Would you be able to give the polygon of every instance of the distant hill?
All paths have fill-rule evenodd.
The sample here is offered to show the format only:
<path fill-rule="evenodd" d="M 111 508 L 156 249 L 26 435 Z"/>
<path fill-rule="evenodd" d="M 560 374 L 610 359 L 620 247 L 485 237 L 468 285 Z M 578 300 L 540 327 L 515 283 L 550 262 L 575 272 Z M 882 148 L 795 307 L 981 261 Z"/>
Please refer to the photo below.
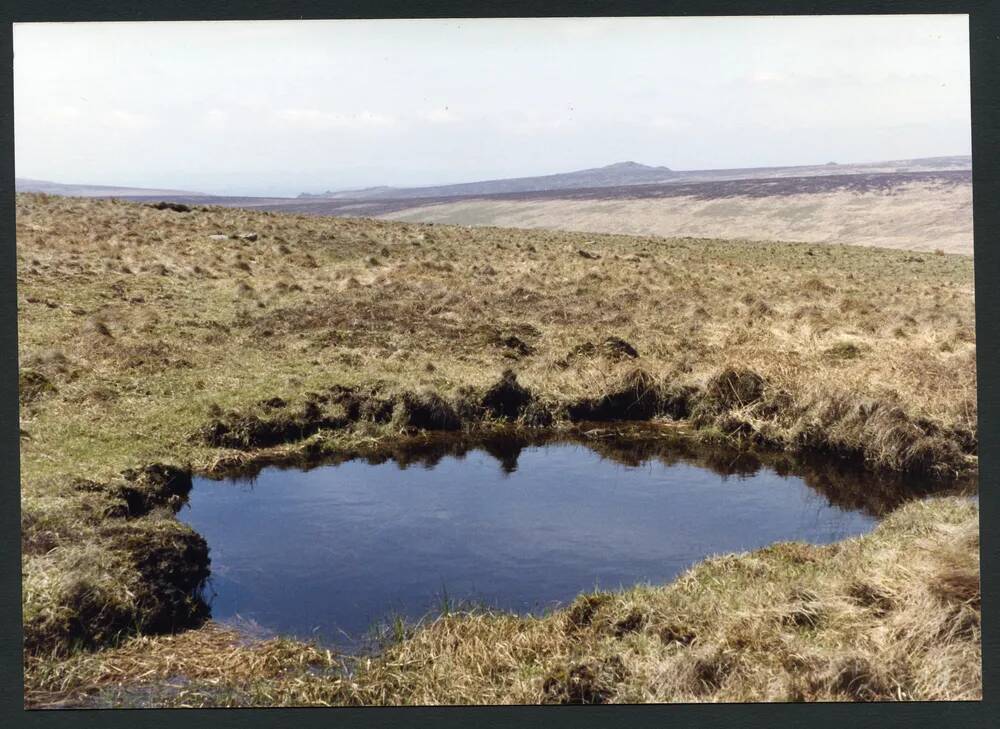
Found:
<path fill-rule="evenodd" d="M 311 195 L 307 193 L 300 194 L 300 198 L 348 199 L 404 199 L 420 197 L 459 196 L 472 196 L 571 189 L 662 183 L 673 179 L 678 174 L 664 166 L 654 167 L 630 161 L 600 167 L 550 175 L 492 180 L 446 185 L 409 188 L 397 188 L 384 186 Z"/>
<path fill-rule="evenodd" d="M 417 188 L 375 187 L 292 197 L 220 196 L 169 190 L 89 185 L 70 185 L 26 179 L 16 180 L 17 190 L 65 195 L 183 203 L 193 206 L 220 206 L 319 216 L 378 218 L 472 226 L 557 229 L 599 233 L 835 243 L 972 254 L 972 175 L 969 155 L 864 163 L 827 163 L 809 166 L 680 171 L 628 162 L 562 174 Z"/>
<path fill-rule="evenodd" d="M 664 166 L 650 166 L 631 161 L 617 163 L 602 167 L 557 174 L 423 187 L 399 187 L 381 186 L 316 194 L 302 193 L 297 197 L 301 200 L 406 200 L 418 198 L 475 197 L 508 194 L 624 187 L 655 184 L 709 182 L 771 178 L 826 176 L 831 175 L 967 170 L 971 168 L 971 156 L 948 156 L 856 164 L 840 164 L 833 162 L 817 165 L 677 171 Z"/>
<path fill-rule="evenodd" d="M 296 198 L 301 199 L 367 199 L 403 189 L 386 186 L 376 186 L 372 187 L 332 191 L 328 191 L 321 193 L 300 193 Z"/>
<path fill-rule="evenodd" d="M 761 177 L 749 179 L 684 182 L 486 196 L 396 200 L 334 200 L 299 202 L 297 213 L 371 217 L 412 222 L 509 228 L 528 228 L 648 236 L 739 239 L 851 244 L 929 252 L 937 250 L 968 255 L 973 254 L 971 170 L 942 169 L 916 172 L 893 172 Z"/>
<path fill-rule="evenodd" d="M 15 178 L 15 188 L 17 192 L 31 192 L 74 197 L 122 197 L 203 196 L 203 193 L 178 190 L 82 184 L 70 184 L 25 178 Z"/>
<path fill-rule="evenodd" d="M 828 163 L 816 165 L 677 171 L 665 166 L 653 166 L 627 161 L 601 167 L 541 176 L 489 180 L 435 186 L 409 187 L 378 186 L 318 193 L 302 193 L 293 198 L 238 196 L 224 196 L 181 190 L 84 184 L 70 184 L 18 177 L 15 182 L 16 192 L 36 192 L 67 196 L 171 199 L 199 204 L 216 204 L 249 207 L 284 204 L 291 205 L 321 204 L 327 201 L 352 201 L 364 204 L 376 201 L 398 201 L 397 208 L 405 201 L 420 199 L 481 197 L 538 193 L 550 193 L 692 183 L 868 174 L 889 174 L 971 170 L 971 156 L 944 156 L 868 163 Z"/>

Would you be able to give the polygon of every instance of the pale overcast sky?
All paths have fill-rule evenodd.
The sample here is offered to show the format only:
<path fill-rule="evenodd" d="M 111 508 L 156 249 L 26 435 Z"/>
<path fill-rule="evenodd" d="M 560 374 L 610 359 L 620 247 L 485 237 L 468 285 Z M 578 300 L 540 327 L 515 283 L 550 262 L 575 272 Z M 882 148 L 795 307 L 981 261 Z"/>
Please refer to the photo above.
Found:
<path fill-rule="evenodd" d="M 16 175 L 63 182 L 178 188 L 226 194 L 287 194 L 381 184 L 419 185 L 560 172 L 629 160 L 684 169 L 873 161 L 971 152 L 967 16 L 916 16 L 467 20 L 306 21 L 18 24 L 14 28 Z"/>

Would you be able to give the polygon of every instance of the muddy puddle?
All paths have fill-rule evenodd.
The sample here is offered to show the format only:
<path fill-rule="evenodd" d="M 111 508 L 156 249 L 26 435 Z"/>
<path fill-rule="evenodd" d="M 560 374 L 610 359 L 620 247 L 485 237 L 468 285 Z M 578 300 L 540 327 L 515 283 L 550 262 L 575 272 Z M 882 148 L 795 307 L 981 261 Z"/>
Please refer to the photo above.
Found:
<path fill-rule="evenodd" d="M 623 446 L 613 443 L 495 441 L 472 444 L 427 446 L 391 457 L 359 459 L 304 469 L 268 467 L 253 476 L 220 481 L 198 478 L 179 517 L 206 538 L 210 548 L 212 578 L 206 593 L 214 619 L 258 633 L 313 638 L 338 649 L 355 650 L 371 644 L 373 625 L 390 623 L 396 615 L 412 621 L 446 608 L 473 603 L 523 613 L 538 613 L 569 602 L 582 591 L 667 583 L 693 564 L 713 554 L 751 550 L 779 541 L 828 543 L 871 531 L 881 515 L 907 498 L 927 493 L 901 480 L 887 481 L 837 465 L 769 462 L 730 452 L 690 453 L 657 444 Z"/>

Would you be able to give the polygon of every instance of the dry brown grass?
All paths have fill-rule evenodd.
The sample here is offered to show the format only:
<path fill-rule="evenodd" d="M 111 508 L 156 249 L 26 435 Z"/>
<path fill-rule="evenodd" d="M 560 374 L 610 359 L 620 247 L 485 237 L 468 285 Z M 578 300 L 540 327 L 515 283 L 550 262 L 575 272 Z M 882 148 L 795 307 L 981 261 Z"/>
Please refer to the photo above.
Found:
<path fill-rule="evenodd" d="M 767 394 L 794 400 L 765 434 L 791 444 L 841 421 L 837 446 L 864 450 L 890 467 L 907 458 L 902 440 L 878 442 L 864 430 L 868 418 L 843 412 L 866 400 L 971 444 L 975 439 L 975 354 L 971 260 L 946 256 L 920 256 L 846 247 L 591 236 L 543 232 L 478 230 L 283 216 L 225 210 L 178 213 L 109 202 L 21 197 L 19 213 L 21 363 L 27 373 L 24 456 L 28 477 L 66 475 L 68 463 L 93 477 L 162 458 L 164 442 L 177 457 L 203 461 L 217 455 L 185 444 L 182 438 L 204 421 L 211 405 L 251 412 L 256 402 L 280 395 L 291 401 L 329 386 L 383 383 L 390 388 L 454 395 L 461 386 L 488 387 L 505 368 L 554 406 L 602 396 L 637 367 L 666 385 L 700 387 L 731 364 L 747 368 L 768 380 Z M 598 346 L 609 336 L 619 336 L 639 351 L 638 359 L 610 357 Z M 254 229 L 258 241 L 210 240 L 209 234 Z M 596 260 L 577 253 L 590 247 L 600 251 Z"/>
<path fill-rule="evenodd" d="M 302 673 L 316 675 L 318 669 L 328 669 L 341 666 L 328 651 L 304 644 L 280 639 L 248 641 L 236 631 L 214 624 L 208 624 L 200 629 L 158 638 L 139 637 L 116 649 L 99 654 L 81 653 L 72 660 L 53 665 L 30 659 L 26 670 L 39 673 L 30 677 L 25 705 L 50 707 L 87 705 L 103 692 L 130 687 L 143 687 L 137 692 L 147 698 L 154 693 L 171 697 L 171 705 L 194 705 L 185 701 L 185 693 L 193 682 L 204 686 L 207 692 L 213 686 L 246 686 L 258 682 L 281 682 L 285 692 L 302 683 Z"/>
<path fill-rule="evenodd" d="M 170 630 L 193 616 L 185 599 L 148 578 L 152 555 L 176 566 L 184 586 L 199 577 L 180 568 L 204 543 L 172 517 L 170 494 L 153 488 L 149 509 L 131 514 L 126 492 L 137 485 L 120 472 L 158 462 L 204 471 L 251 462 L 261 454 L 259 433 L 271 432 L 273 450 L 335 453 L 431 427 L 487 427 L 513 415 L 524 425 L 567 422 L 584 417 L 681 417 L 709 437 L 786 449 L 829 449 L 884 467 L 940 475 L 976 468 L 975 337 L 971 259 L 860 248 L 482 229 L 316 218 L 219 209 L 178 212 L 129 203 L 22 195 L 17 198 L 19 353 L 22 371 L 21 448 L 25 625 L 34 655 L 62 656 L 82 646 L 110 645 L 137 631 Z M 255 232 L 257 240 L 210 237 Z M 220 424 L 236 437 L 217 439 Z M 163 616 L 150 622 L 150 605 Z"/>

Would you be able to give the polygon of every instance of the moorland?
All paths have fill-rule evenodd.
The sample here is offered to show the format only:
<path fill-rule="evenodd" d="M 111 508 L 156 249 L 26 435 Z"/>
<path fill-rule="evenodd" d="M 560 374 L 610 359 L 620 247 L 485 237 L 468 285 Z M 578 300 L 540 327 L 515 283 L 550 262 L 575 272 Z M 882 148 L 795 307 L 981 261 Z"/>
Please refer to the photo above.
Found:
<path fill-rule="evenodd" d="M 21 194 L 17 198 L 18 311 L 26 704 L 31 705 L 240 705 L 670 701 L 973 699 L 981 696 L 978 513 L 975 502 L 961 496 L 931 496 L 896 509 L 869 535 L 828 546 L 788 544 L 705 560 L 671 584 L 581 595 L 573 604 L 538 617 L 475 610 L 446 612 L 402 629 L 377 655 L 356 658 L 290 639 L 251 640 L 211 621 L 197 592 L 211 570 L 205 541 L 175 517 L 193 474 L 220 474 L 286 458 L 379 457 L 404 442 L 509 429 L 583 435 L 593 422 L 638 426 L 696 443 L 772 453 L 822 453 L 923 484 L 975 477 L 978 447 L 973 267 L 971 256 L 833 244 L 584 233 L 325 217 L 235 208 Z"/>

